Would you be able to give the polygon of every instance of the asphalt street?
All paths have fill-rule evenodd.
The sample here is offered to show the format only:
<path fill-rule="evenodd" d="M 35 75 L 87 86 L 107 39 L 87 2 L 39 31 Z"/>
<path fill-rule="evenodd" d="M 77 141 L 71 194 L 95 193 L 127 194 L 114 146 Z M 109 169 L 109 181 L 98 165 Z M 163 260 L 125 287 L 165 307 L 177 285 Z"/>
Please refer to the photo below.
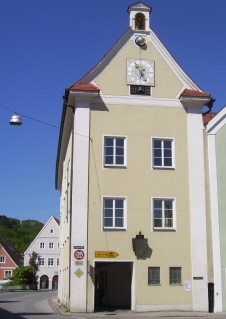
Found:
<path fill-rule="evenodd" d="M 177 312 L 173 311 L 159 312 L 135 313 L 127 310 L 105 311 L 94 313 L 71 313 L 58 302 L 56 291 L 20 291 L 16 292 L 0 292 L 0 319 L 48 319 L 52 318 L 56 319 L 73 318 L 79 319 L 86 318 L 104 318 L 114 317 L 118 319 L 123 319 L 127 318 L 138 319 L 158 318 L 158 319 L 171 317 L 172 318 L 182 318 L 186 319 L 193 318 L 212 318 L 217 319 L 226 318 L 226 313 L 222 313 L 186 312 Z"/>

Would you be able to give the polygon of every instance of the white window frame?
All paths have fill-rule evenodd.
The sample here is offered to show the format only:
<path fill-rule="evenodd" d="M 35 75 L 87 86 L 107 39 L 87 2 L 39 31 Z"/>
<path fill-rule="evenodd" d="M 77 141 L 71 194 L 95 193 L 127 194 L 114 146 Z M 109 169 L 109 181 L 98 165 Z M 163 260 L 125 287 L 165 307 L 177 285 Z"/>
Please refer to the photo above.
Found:
<path fill-rule="evenodd" d="M 4 278 L 8 278 L 12 277 L 12 270 L 4 270 Z M 7 272 L 11 274 L 7 276 L 6 274 Z"/>
<path fill-rule="evenodd" d="M 169 137 L 151 137 L 151 150 L 152 154 L 151 159 L 152 157 L 152 164 L 151 162 L 152 169 L 175 169 L 175 138 Z M 170 141 L 171 143 L 172 161 L 172 165 L 170 166 L 165 166 L 164 163 L 164 153 L 161 158 L 162 160 L 162 165 L 155 165 L 154 162 L 154 141 L 157 140 L 161 141 L 162 147 L 162 151 L 164 151 L 163 142 L 166 141 Z"/>
<path fill-rule="evenodd" d="M 48 267 L 54 267 L 54 258 L 48 258 Z M 49 262 L 52 261 L 51 263 Z"/>
<path fill-rule="evenodd" d="M 127 230 L 127 197 L 125 196 L 103 196 L 102 199 L 102 205 L 101 222 L 101 230 L 105 231 L 106 230 Z M 114 225 L 112 227 L 108 226 L 104 226 L 104 205 L 105 199 L 118 200 L 116 199 L 123 200 L 124 200 L 124 215 L 123 217 L 124 223 L 123 227 L 119 227 L 115 226 L 115 206 L 114 206 L 113 210 L 114 208 L 113 215 L 114 213 L 113 219 L 113 223 Z"/>
<path fill-rule="evenodd" d="M 48 245 L 48 250 L 54 250 L 54 243 L 53 242 L 49 242 Z"/>
<path fill-rule="evenodd" d="M 40 267 L 44 267 L 45 265 L 45 258 L 41 257 L 40 257 L 39 261 L 39 265 Z"/>
<path fill-rule="evenodd" d="M 6 261 L 6 257 L 4 256 L 0 256 L 0 263 L 5 263 Z"/>
<path fill-rule="evenodd" d="M 157 230 L 164 231 L 176 231 L 176 198 L 174 197 L 152 197 L 151 200 L 151 204 L 152 226 L 152 230 L 155 231 L 159 231 Z M 168 227 L 164 226 L 164 222 L 166 218 L 163 216 L 164 211 L 163 202 L 165 202 L 166 201 L 172 201 L 172 213 L 173 227 Z M 162 224 L 163 226 L 161 227 L 155 227 L 154 220 L 154 201 L 157 200 L 162 201 L 162 219 L 163 223 Z"/>
<path fill-rule="evenodd" d="M 40 242 L 40 246 L 39 244 L 40 250 L 44 250 L 45 248 L 45 243 L 44 242 Z M 43 246 L 43 247 L 42 248 L 42 246 Z"/>
<path fill-rule="evenodd" d="M 103 147 L 102 154 L 103 154 L 102 159 L 102 163 L 103 167 L 127 167 L 127 136 L 121 135 L 103 135 L 103 139 L 102 143 Z M 112 138 L 116 140 L 117 139 L 123 139 L 124 141 L 124 163 L 122 164 L 116 164 L 115 162 L 116 156 L 115 152 L 116 148 L 115 142 L 114 141 L 113 158 L 114 162 L 113 164 L 109 164 L 105 163 L 105 139 L 108 138 Z"/>

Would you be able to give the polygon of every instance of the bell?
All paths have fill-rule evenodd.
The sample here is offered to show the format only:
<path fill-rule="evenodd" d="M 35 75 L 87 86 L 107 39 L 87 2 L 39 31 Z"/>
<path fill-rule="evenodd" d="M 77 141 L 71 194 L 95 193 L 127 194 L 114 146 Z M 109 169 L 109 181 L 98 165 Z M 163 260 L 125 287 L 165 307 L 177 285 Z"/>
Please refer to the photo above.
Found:
<path fill-rule="evenodd" d="M 137 90 L 137 91 L 139 94 L 143 94 L 144 93 L 144 89 L 143 86 L 139 86 Z"/>
<path fill-rule="evenodd" d="M 21 119 L 21 115 L 18 115 L 16 112 L 12 117 L 9 123 L 11 125 L 22 125 L 23 124 Z"/>

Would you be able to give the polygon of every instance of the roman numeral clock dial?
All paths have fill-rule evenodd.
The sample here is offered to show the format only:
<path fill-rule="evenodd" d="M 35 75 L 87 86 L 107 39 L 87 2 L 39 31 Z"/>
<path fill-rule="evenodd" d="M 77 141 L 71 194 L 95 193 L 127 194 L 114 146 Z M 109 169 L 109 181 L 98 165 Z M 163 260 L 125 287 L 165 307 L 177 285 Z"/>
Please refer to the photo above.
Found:
<path fill-rule="evenodd" d="M 143 60 L 127 59 L 127 84 L 137 85 L 141 85 L 154 86 L 154 61 L 148 60 Z"/>

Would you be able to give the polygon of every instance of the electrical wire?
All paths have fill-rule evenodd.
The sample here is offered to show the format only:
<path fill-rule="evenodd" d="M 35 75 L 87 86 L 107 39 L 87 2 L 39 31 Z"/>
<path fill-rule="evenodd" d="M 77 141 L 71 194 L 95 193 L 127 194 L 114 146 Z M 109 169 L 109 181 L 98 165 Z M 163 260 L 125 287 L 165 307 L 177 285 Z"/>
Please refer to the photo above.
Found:
<path fill-rule="evenodd" d="M 25 118 L 38 122 L 52 127 L 56 128 L 60 130 L 60 127 L 44 122 L 33 118 L 27 116 L 14 111 L 5 106 L 1 104 L 0 105 L 1 106 L 6 109 L 10 111 L 15 114 L 19 115 Z M 76 133 L 73 131 L 71 131 L 63 129 L 64 131 L 71 132 L 76 135 L 78 135 L 82 137 L 89 138 L 89 137 L 83 135 L 78 133 Z"/>

